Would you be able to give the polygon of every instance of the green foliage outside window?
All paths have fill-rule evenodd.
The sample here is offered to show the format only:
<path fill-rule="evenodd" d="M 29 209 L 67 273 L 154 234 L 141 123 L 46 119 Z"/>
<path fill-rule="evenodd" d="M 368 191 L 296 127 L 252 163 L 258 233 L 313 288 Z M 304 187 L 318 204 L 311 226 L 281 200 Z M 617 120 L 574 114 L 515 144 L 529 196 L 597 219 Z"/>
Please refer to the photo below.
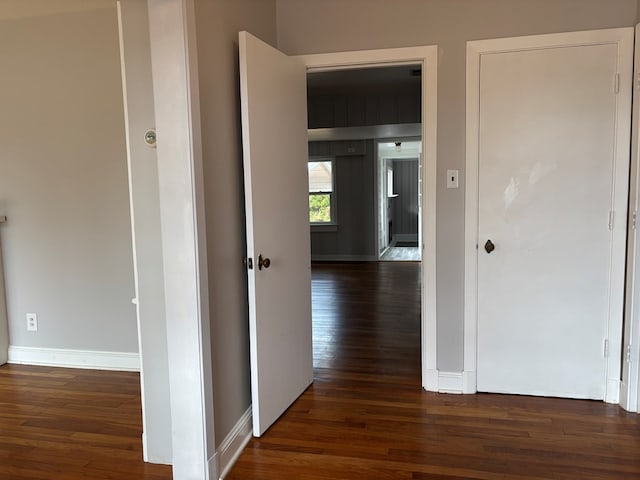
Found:
<path fill-rule="evenodd" d="M 331 221 L 330 198 L 330 194 L 309 194 L 309 203 L 310 223 L 326 223 Z"/>

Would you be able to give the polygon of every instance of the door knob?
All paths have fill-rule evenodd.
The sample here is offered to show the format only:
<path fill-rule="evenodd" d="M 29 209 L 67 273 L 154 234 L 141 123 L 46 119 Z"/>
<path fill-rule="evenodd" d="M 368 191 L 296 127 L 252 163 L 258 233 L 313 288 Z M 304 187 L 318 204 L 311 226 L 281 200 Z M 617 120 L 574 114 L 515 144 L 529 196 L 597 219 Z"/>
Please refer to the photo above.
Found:
<path fill-rule="evenodd" d="M 269 258 L 267 257 L 263 257 L 261 253 L 258 258 L 258 269 L 261 270 L 264 268 L 267 269 L 270 267 L 271 262 Z"/>
<path fill-rule="evenodd" d="M 496 247 L 495 246 L 491 240 L 487 240 L 487 241 L 484 246 L 485 251 L 489 254 L 493 252 L 494 251 Z"/>

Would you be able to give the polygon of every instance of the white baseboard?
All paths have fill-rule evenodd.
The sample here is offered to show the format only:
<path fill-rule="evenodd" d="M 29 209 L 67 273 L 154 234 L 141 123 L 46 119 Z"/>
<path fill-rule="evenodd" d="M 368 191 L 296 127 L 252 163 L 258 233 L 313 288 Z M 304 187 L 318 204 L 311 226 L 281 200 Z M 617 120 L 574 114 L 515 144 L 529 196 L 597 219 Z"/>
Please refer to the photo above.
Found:
<path fill-rule="evenodd" d="M 434 369 L 429 369 L 426 371 L 425 382 L 423 388 L 427 391 L 438 392 L 438 371 Z"/>
<path fill-rule="evenodd" d="M 73 350 L 14 346 L 9 346 L 8 353 L 8 363 L 17 364 L 34 365 L 73 368 L 139 372 L 140 368 L 139 353 L 131 353 L 96 351 Z"/>
<path fill-rule="evenodd" d="M 242 452 L 252 436 L 252 408 L 250 406 L 219 446 L 214 456 L 209 462 L 210 479 L 218 478 L 219 480 L 223 480 L 229 472 Z"/>
<path fill-rule="evenodd" d="M 620 401 L 619 403 L 622 408 L 628 411 L 635 413 L 637 408 L 632 395 L 629 395 L 629 387 L 626 382 L 622 381 L 620 384 Z"/>
<path fill-rule="evenodd" d="M 606 392 L 606 396 L 604 400 L 607 403 L 616 404 L 620 404 L 620 399 L 621 381 L 618 379 L 613 379 L 609 378 L 611 379 L 607 379 Z"/>
<path fill-rule="evenodd" d="M 463 376 L 462 372 L 438 372 L 438 391 L 441 393 L 462 394 L 463 390 L 462 388 L 463 380 Z"/>
<path fill-rule="evenodd" d="M 362 261 L 376 261 L 379 259 L 374 255 L 336 255 L 330 254 L 326 255 L 322 254 L 311 254 L 311 261 L 325 261 L 329 262 L 333 261 L 337 262 Z"/>
<path fill-rule="evenodd" d="M 462 394 L 477 394 L 477 384 L 476 375 L 475 371 L 463 371 L 462 374 L 463 375 L 462 382 Z"/>
<path fill-rule="evenodd" d="M 428 370 L 427 373 L 425 389 L 429 391 L 452 394 L 472 394 L 476 393 L 476 388 L 475 373 L 470 371 L 456 372 L 446 372 L 435 370 Z"/>

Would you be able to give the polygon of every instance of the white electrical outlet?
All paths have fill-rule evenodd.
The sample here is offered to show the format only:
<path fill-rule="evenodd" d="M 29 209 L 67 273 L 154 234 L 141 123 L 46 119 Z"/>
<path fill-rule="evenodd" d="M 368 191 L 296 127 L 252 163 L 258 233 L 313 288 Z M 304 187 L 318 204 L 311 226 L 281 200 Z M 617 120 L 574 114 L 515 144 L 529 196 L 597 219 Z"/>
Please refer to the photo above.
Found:
<path fill-rule="evenodd" d="M 38 330 L 38 323 L 37 314 L 33 313 L 27 313 L 26 315 L 27 329 L 29 331 L 34 331 L 34 332 Z"/>

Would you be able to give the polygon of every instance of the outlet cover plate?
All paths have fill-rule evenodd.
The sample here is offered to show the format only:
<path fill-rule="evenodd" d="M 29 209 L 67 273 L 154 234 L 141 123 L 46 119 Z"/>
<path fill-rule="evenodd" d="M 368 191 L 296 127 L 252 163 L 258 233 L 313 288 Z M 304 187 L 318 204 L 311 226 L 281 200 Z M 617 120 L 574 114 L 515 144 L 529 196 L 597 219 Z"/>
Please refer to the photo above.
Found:
<path fill-rule="evenodd" d="M 27 331 L 34 331 L 34 332 L 38 330 L 38 323 L 37 314 L 33 313 L 27 313 L 26 315 L 27 327 Z"/>

